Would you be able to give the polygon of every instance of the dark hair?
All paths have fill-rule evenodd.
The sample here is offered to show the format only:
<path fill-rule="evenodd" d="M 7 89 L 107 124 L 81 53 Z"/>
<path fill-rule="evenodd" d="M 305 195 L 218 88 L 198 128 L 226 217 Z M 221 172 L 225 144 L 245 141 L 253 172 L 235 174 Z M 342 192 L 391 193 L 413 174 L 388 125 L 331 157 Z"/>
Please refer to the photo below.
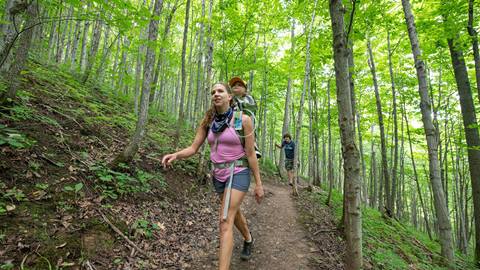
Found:
<path fill-rule="evenodd" d="M 283 140 L 284 139 L 288 137 L 291 141 L 292 139 L 292 138 L 290 134 L 289 133 L 285 133 L 283 136 Z"/>
<path fill-rule="evenodd" d="M 216 112 L 216 110 L 213 104 L 213 102 L 210 107 L 205 114 L 205 115 L 200 125 L 201 128 L 205 128 L 206 129 L 210 124 L 212 122 Z M 227 83 L 223 82 L 217 82 L 213 84 L 212 87 L 219 84 L 223 86 L 227 91 L 230 94 L 232 94 L 232 92 L 231 88 Z M 233 97 L 232 100 L 230 102 L 230 106 L 233 106 Z"/>

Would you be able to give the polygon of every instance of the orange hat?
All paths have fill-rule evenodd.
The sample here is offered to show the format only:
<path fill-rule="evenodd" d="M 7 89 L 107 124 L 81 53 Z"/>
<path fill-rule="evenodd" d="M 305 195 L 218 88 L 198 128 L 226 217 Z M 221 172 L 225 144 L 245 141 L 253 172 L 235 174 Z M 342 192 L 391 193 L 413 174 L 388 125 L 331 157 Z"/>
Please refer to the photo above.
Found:
<path fill-rule="evenodd" d="M 240 82 L 246 89 L 247 87 L 247 86 L 245 82 L 239 77 L 237 76 L 234 77 L 229 80 L 229 84 L 231 88 L 236 82 Z"/>

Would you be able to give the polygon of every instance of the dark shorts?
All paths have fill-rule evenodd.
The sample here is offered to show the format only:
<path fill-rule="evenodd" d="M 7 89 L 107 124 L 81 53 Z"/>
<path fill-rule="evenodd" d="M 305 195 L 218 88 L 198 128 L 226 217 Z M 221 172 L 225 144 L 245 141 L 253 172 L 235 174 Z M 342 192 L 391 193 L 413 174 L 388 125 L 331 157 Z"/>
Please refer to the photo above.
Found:
<path fill-rule="evenodd" d="M 288 172 L 289 171 L 293 170 L 293 159 L 285 159 L 285 168 Z"/>
<path fill-rule="evenodd" d="M 250 184 L 250 169 L 246 169 L 238 173 L 233 175 L 232 189 L 235 189 L 244 192 L 248 192 L 248 191 Z M 213 184 L 216 192 L 220 194 L 223 193 L 227 185 L 229 179 L 226 180 L 228 181 L 222 182 L 218 180 L 213 177 Z"/>

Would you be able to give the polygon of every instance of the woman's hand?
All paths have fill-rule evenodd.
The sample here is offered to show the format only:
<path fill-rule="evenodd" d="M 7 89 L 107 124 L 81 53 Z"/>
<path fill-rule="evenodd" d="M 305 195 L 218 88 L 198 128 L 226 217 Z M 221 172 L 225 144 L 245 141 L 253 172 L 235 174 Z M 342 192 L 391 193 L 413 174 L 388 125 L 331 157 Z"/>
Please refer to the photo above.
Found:
<path fill-rule="evenodd" d="M 171 166 L 173 161 L 177 159 L 177 153 L 172 153 L 174 154 L 168 154 L 163 157 L 162 162 L 163 167 L 166 168 L 167 166 Z"/>
<path fill-rule="evenodd" d="M 262 200 L 264 196 L 264 192 L 263 187 L 260 183 L 260 185 L 256 185 L 254 192 L 255 192 L 255 197 L 258 204 L 260 204 L 260 203 Z"/>

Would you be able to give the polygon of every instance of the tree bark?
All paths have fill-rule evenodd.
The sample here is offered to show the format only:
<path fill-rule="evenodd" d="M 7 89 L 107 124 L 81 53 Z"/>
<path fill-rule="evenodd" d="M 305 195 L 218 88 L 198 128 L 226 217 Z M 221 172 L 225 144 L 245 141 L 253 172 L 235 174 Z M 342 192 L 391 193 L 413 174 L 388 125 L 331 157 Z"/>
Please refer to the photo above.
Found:
<path fill-rule="evenodd" d="M 403 116 L 405 120 L 405 122 L 409 144 L 410 154 L 414 176 L 416 187 L 420 202 L 421 207 L 423 211 L 423 213 L 425 224 L 426 230 L 431 241 L 433 238 L 428 219 L 428 213 L 426 212 L 426 208 L 422 195 L 421 188 L 419 183 L 417 170 L 416 167 L 415 159 L 413 155 L 413 149 L 411 137 L 410 135 L 409 124 L 407 116 L 405 109 L 405 104 L 403 104 Z"/>
<path fill-rule="evenodd" d="M 467 69 L 463 55 L 463 52 L 458 48 L 456 46 L 453 39 L 449 38 L 448 41 L 454 73 L 460 99 L 460 105 L 462 114 L 465 136 L 468 148 L 468 160 L 472 189 L 475 223 L 475 264 L 480 268 L 480 152 L 478 148 L 480 145 L 480 139 L 478 131 L 477 122 L 475 111 Z"/>
<path fill-rule="evenodd" d="M 291 95 L 292 92 L 291 87 L 292 82 L 291 76 L 292 70 L 294 66 L 294 59 L 295 59 L 294 55 L 295 51 L 295 19 L 292 18 L 291 35 L 290 61 L 286 93 L 285 104 L 282 131 L 282 136 L 288 132 L 290 124 L 290 117 Z M 281 170 L 280 171 L 281 174 L 285 175 L 284 163 L 285 161 L 285 155 L 284 151 L 280 151 L 280 162 L 279 160 Z"/>
<path fill-rule="evenodd" d="M 93 33 L 92 41 L 86 64 L 86 66 L 82 79 L 82 83 L 86 83 L 89 78 L 91 72 L 95 63 L 96 58 L 100 42 L 102 27 L 101 29 L 102 22 L 103 21 L 99 20 L 99 16 L 97 16 L 97 20 L 94 26 Z"/>
<path fill-rule="evenodd" d="M 29 30 L 24 31 L 20 37 L 18 46 L 16 50 L 12 65 L 8 71 L 5 76 L 5 80 L 7 83 L 6 93 L 0 94 L 0 104 L 10 103 L 16 96 L 16 94 L 22 80 L 21 71 L 23 70 L 28 59 L 28 55 L 30 50 L 33 32 L 34 32 L 34 28 L 30 27 L 31 28 L 24 28 Z M 34 25 L 37 19 L 37 2 L 33 2 L 27 7 L 26 14 L 26 21 L 24 27 L 28 27 Z"/>
<path fill-rule="evenodd" d="M 407 27 L 416 69 L 419 86 L 419 93 L 421 100 L 420 106 L 422 114 L 422 121 L 424 126 L 425 134 L 427 142 L 429 159 L 430 178 L 434 195 L 434 202 L 436 214 L 440 226 L 439 237 L 440 235 L 441 253 L 448 265 L 454 262 L 454 252 L 453 247 L 451 226 L 441 182 L 438 155 L 438 144 L 431 116 L 431 103 L 428 95 L 428 91 L 426 79 L 425 65 L 422 57 L 413 16 L 409 0 L 402 0 L 402 4 L 404 12 Z"/>
<path fill-rule="evenodd" d="M 394 147 L 393 165 L 392 172 L 392 186 L 391 190 L 390 201 L 387 201 L 387 208 L 391 210 L 392 216 L 395 212 L 395 204 L 397 188 L 397 180 L 398 158 L 398 132 L 397 115 L 396 96 L 395 83 L 393 71 L 392 57 L 392 53 L 390 45 L 390 33 L 388 30 L 387 34 L 388 54 L 389 70 L 391 82 L 392 96 L 392 104 L 393 110 L 392 115 L 393 115 Z"/>
<path fill-rule="evenodd" d="M 381 209 L 382 212 L 386 212 L 387 215 L 391 217 L 392 216 L 391 207 L 390 202 L 391 204 L 390 182 L 388 166 L 387 155 L 387 149 L 385 135 L 383 118 L 381 101 L 379 93 L 378 83 L 377 82 L 376 69 L 372 51 L 370 42 L 368 39 L 367 43 L 369 56 L 369 61 L 368 61 L 370 68 L 372 74 L 374 87 L 376 100 L 377 113 L 378 117 L 380 131 L 381 149 L 382 162 L 383 176 L 383 186 L 384 190 L 379 190 L 380 193 L 384 192 L 385 200 L 386 201 L 385 210 Z"/>
<path fill-rule="evenodd" d="M 180 134 L 180 130 L 184 123 L 185 114 L 184 109 L 185 90 L 186 86 L 186 72 L 185 61 L 187 41 L 188 37 L 189 17 L 189 13 L 191 0 L 187 0 L 186 5 L 185 21 L 184 25 L 183 38 L 182 48 L 181 61 L 181 82 L 179 112 L 179 117 L 175 135 L 174 145 L 175 149 L 179 140 Z"/>
<path fill-rule="evenodd" d="M 142 94 L 140 106 L 140 110 L 136 126 L 135 132 L 130 142 L 123 152 L 110 163 L 110 167 L 116 167 L 120 163 L 131 161 L 138 150 L 140 142 L 141 142 L 144 136 L 148 118 L 149 97 L 150 85 L 153 73 L 153 68 L 155 61 L 155 48 L 150 44 L 155 44 L 158 34 L 158 27 L 160 14 L 163 0 L 155 0 L 153 15 L 150 21 L 149 26 L 148 35 L 149 45 L 147 48 L 144 69 L 142 89 Z"/>
<path fill-rule="evenodd" d="M 305 96 L 308 86 L 309 79 L 310 75 L 310 44 L 312 31 L 315 18 L 315 11 L 317 4 L 317 0 L 315 1 L 310 23 L 307 34 L 306 53 L 306 60 L 304 77 L 303 88 L 300 101 L 300 105 L 298 114 L 297 119 L 295 140 L 294 159 L 294 168 L 297 168 L 297 174 L 294 178 L 293 189 L 293 193 L 296 197 L 298 194 L 297 186 L 299 171 L 298 173 L 299 150 L 301 146 L 301 133 L 302 125 L 303 109 L 305 101 Z"/>
<path fill-rule="evenodd" d="M 353 121 L 353 114 L 350 93 L 348 63 L 348 52 L 344 28 L 343 15 L 344 10 L 341 0 L 330 0 L 329 3 L 333 37 L 333 48 L 336 79 L 338 114 L 338 119 L 342 144 L 342 153 L 344 162 L 345 194 L 344 193 L 345 207 L 345 232 L 347 245 L 345 259 L 346 269 L 361 269 L 363 260 L 362 257 L 362 225 L 360 197 L 360 191 L 361 187 L 359 179 L 360 171 L 360 159 L 358 150 L 355 141 L 355 133 Z"/>

